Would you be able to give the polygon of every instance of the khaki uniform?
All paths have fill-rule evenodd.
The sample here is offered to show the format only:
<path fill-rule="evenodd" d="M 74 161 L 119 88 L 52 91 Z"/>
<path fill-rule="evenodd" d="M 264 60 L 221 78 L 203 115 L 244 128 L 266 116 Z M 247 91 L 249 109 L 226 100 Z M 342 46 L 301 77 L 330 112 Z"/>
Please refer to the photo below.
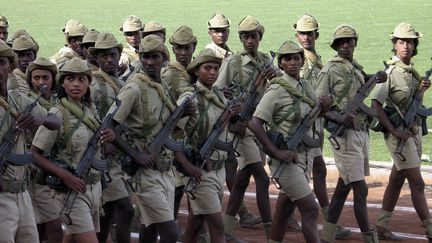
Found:
<path fill-rule="evenodd" d="M 186 70 L 180 63 L 176 61 L 171 61 L 173 62 L 169 62 L 167 67 L 162 68 L 161 73 L 161 78 L 168 86 L 175 99 L 179 99 L 178 98 L 183 91 L 184 93 L 185 88 L 190 87 L 191 83 L 189 75 L 186 71 Z"/>
<path fill-rule="evenodd" d="M 15 69 L 12 74 L 9 75 L 7 83 L 7 89 L 16 89 L 22 93 L 23 94 L 28 94 L 28 93 L 30 90 L 30 88 L 26 80 L 25 74 L 20 71 L 19 69 Z"/>
<path fill-rule="evenodd" d="M 114 118 L 118 122 L 125 125 L 129 128 L 130 140 L 138 150 L 145 151 L 147 146 L 162 127 L 164 122 L 170 116 L 170 111 L 160 96 L 157 90 L 147 83 L 154 82 L 146 75 L 140 72 L 133 77 L 127 83 L 119 92 L 118 97 L 122 103 Z M 148 225 L 174 220 L 174 189 L 175 183 L 171 165 L 174 154 L 171 150 L 164 148 L 160 153 L 156 155 L 156 167 L 152 169 L 147 169 L 139 168 L 135 177 L 137 184 L 136 196 L 142 217 L 141 218 L 143 224 Z M 169 91 L 165 89 L 165 94 Z"/>
<path fill-rule="evenodd" d="M 92 100 L 97 108 L 99 117 L 105 117 L 110 107 L 114 102 L 114 98 L 116 97 L 119 90 L 124 84 L 124 82 L 115 77 L 110 75 L 106 73 L 101 70 L 97 70 L 99 71 L 93 73 L 94 77 L 91 86 L 91 94 Z M 103 202 L 108 202 L 117 200 L 123 198 L 128 197 L 128 192 L 122 179 L 124 175 L 118 162 L 118 156 L 110 157 L 109 160 L 110 165 L 109 174 L 111 178 L 111 182 L 107 183 L 107 188 L 103 192 Z"/>
<path fill-rule="evenodd" d="M 369 162 L 368 157 L 369 149 L 368 128 L 367 115 L 359 110 L 354 120 L 354 128 L 345 128 L 345 134 L 336 138 L 341 147 L 338 151 L 332 148 L 336 164 L 339 171 L 339 176 L 343 179 L 346 184 L 357 181 L 364 180 L 365 175 L 369 175 Z M 318 86 L 316 93 L 318 97 L 325 96 L 330 93 L 334 93 L 334 98 L 337 110 L 341 110 L 350 102 L 357 92 L 357 91 L 365 82 L 362 72 L 362 68 L 354 59 L 353 64 L 346 59 L 337 56 L 330 59 L 326 66 L 322 69 L 318 77 Z"/>
<path fill-rule="evenodd" d="M 123 48 L 123 51 L 122 51 L 119 64 L 122 66 L 130 67 L 128 66 L 134 62 L 132 61 L 139 60 L 139 54 L 138 54 L 136 49 L 129 44 L 127 44 L 127 46 Z"/>
<path fill-rule="evenodd" d="M 233 55 L 224 60 L 220 69 L 218 78 L 215 84 L 215 88 L 223 89 L 225 87 L 234 86 L 234 91 L 233 93 L 234 97 L 239 97 L 242 88 L 247 95 L 248 92 L 255 83 L 256 78 L 260 72 L 270 60 L 268 56 L 260 52 L 259 52 L 256 60 L 244 53 Z M 260 153 L 259 144 L 257 140 L 250 130 L 246 129 L 245 136 L 239 140 L 237 149 L 240 154 L 241 155 L 237 158 L 240 170 L 253 163 L 262 162 L 262 158 Z M 264 91 L 264 88 L 260 87 L 258 91 L 261 97 Z M 246 98 L 245 94 L 243 97 L 243 102 Z"/>
<path fill-rule="evenodd" d="M 67 46 L 64 46 L 58 50 L 58 52 L 53 55 L 50 59 L 51 62 L 57 65 L 61 64 L 62 61 L 64 61 L 64 58 L 67 57 L 67 59 L 71 59 L 74 57 L 78 57 L 82 59 L 82 57 L 77 54 L 73 49 Z"/>
<path fill-rule="evenodd" d="M 301 101 L 288 92 L 285 88 L 278 84 L 272 84 L 266 91 L 263 97 L 257 107 L 254 116 L 261 119 L 271 126 L 271 130 L 281 133 L 287 142 L 300 124 L 301 118 L 306 116 L 312 109 L 307 103 Z M 311 193 L 308 177 L 310 173 L 310 165 L 313 161 L 313 157 L 309 154 L 310 148 L 302 146 L 297 149 L 298 163 L 286 162 L 282 162 L 273 158 L 269 163 L 274 177 L 278 179 L 284 193 L 286 193 L 291 200 L 294 201 L 304 198 Z M 317 102 L 315 95 L 308 81 L 298 81 L 284 73 L 282 77 L 284 82 L 295 88 L 306 96 Z M 312 137 L 313 133 L 311 128 L 306 135 Z"/>
<path fill-rule="evenodd" d="M 226 49 L 219 46 L 213 42 L 208 44 L 204 47 L 213 50 L 217 57 L 224 59 L 234 54 L 233 53 L 229 48 L 230 47 L 226 46 L 225 45 Z"/>
<path fill-rule="evenodd" d="M 2 171 L 0 183 L 3 190 L 0 194 L 0 215 L 1 219 L 0 226 L 0 242 L 38 242 L 38 235 L 33 208 L 27 188 L 29 181 L 29 166 L 17 166 L 5 163 Z M 8 102 L 11 107 L 18 111 L 24 110 L 32 101 L 16 90 L 8 90 Z M 15 121 L 1 105 L 0 107 L 0 120 L 1 124 L 0 131 L 0 137 L 2 138 Z M 18 154 L 22 154 L 28 151 L 25 140 L 25 134 L 22 133 L 16 142 L 13 152 Z M 32 114 L 39 115 L 46 115 L 46 111 L 38 105 L 32 110 Z"/>
<path fill-rule="evenodd" d="M 33 145 L 55 158 L 59 157 L 58 151 L 52 152 L 56 149 L 65 153 L 63 158 L 67 159 L 66 163 L 76 169 L 82 156 L 94 132 L 81 121 L 77 128 L 73 133 L 69 141 L 71 145 L 71 151 L 66 151 L 66 148 L 57 148 L 54 146 L 60 144 L 60 140 L 65 134 L 65 129 L 64 125 L 66 120 L 70 123 L 71 129 L 78 122 L 78 118 L 65 109 L 65 118 L 58 104 L 49 111 L 63 121 L 59 131 L 50 130 L 43 126 L 39 127 L 33 141 Z M 65 225 L 65 234 L 77 234 L 92 231 L 99 232 L 99 212 L 100 202 L 102 194 L 100 180 L 86 183 L 86 192 L 78 195 L 73 205 L 70 215 L 72 221 L 72 225 Z M 55 197 L 59 202 L 63 204 L 67 193 L 59 192 L 55 192 Z M 88 176 L 97 178 L 102 173 L 91 168 Z M 90 110 L 88 107 L 83 107 L 85 114 L 91 117 L 95 117 L 95 112 Z M 95 159 L 101 159 L 100 153 L 96 153 Z"/>
<path fill-rule="evenodd" d="M 388 78 L 386 83 L 377 84 L 372 98 L 384 105 L 391 106 L 396 106 L 404 116 L 420 83 L 411 73 L 412 66 L 408 66 L 404 67 L 400 65 L 396 65 L 396 62 L 401 62 L 397 57 L 393 57 L 389 64 L 391 64 L 387 71 Z M 398 139 L 390 133 L 386 136 L 384 138 L 387 147 L 391 154 L 394 164 L 398 170 L 420 167 L 421 163 L 422 145 L 422 138 L 421 121 L 417 120 L 417 127 L 419 132 L 414 136 L 406 140 L 402 149 L 402 153 L 406 159 L 406 161 L 402 161 L 399 157 L 394 154 L 397 146 Z M 402 124 L 396 129 L 401 130 L 405 129 Z"/>
<path fill-rule="evenodd" d="M 214 214 L 222 211 L 221 203 L 222 203 L 225 178 L 225 174 L 224 163 L 227 158 L 227 152 L 214 150 L 209 159 L 206 166 L 211 166 L 212 169 L 201 168 L 202 177 L 200 182 L 193 192 L 195 196 L 195 200 L 189 200 L 194 215 L 205 214 Z M 212 130 L 214 125 L 217 121 L 224 110 L 224 108 L 217 106 L 211 99 L 217 99 L 221 104 L 225 104 L 225 99 L 220 91 L 216 89 L 209 90 L 198 81 L 196 84 L 197 90 L 201 93 L 197 96 L 198 104 L 198 114 L 184 119 L 179 122 L 178 126 L 186 131 L 187 136 L 193 149 L 197 151 L 206 140 Z M 227 128 L 220 136 L 218 140 L 225 142 L 231 138 L 228 133 Z M 181 104 L 186 97 L 190 96 L 193 92 L 185 92 L 180 97 L 177 103 Z M 187 176 L 184 181 L 187 182 L 191 179 Z M 199 168 L 202 164 L 195 164 Z M 190 163 L 197 163 L 195 160 Z"/>

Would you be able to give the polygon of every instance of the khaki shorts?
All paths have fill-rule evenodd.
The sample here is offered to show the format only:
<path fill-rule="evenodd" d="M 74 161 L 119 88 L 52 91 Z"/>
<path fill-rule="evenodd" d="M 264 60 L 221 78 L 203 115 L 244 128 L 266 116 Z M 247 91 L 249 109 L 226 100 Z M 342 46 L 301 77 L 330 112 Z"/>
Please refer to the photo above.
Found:
<path fill-rule="evenodd" d="M 111 162 L 113 165 L 110 170 L 109 174 L 111 178 L 111 182 L 107 183 L 107 187 L 103 192 L 103 196 L 102 201 L 104 202 L 108 202 L 117 200 L 123 198 L 128 197 L 129 195 L 124 182 L 122 178 L 123 178 L 123 172 L 122 172 L 120 167 L 116 161 Z"/>
<path fill-rule="evenodd" d="M 195 190 L 194 189 L 195 200 L 189 200 L 192 211 L 194 215 L 199 215 L 214 214 L 222 211 L 222 206 L 223 194 L 225 178 L 225 169 L 224 167 L 216 171 L 215 170 L 208 172 L 201 169 L 202 176 L 201 181 L 198 185 L 197 183 Z M 186 182 L 189 178 L 185 180 Z"/>
<path fill-rule="evenodd" d="M 59 211 L 60 213 L 60 205 L 58 201 L 54 198 L 55 192 L 45 185 L 41 185 L 36 183 L 34 183 L 29 186 L 29 192 L 32 199 L 33 206 L 36 220 L 36 223 L 39 224 L 47 223 L 60 218 Z"/>
<path fill-rule="evenodd" d="M 0 242 L 39 242 L 39 240 L 34 213 L 29 193 L 27 191 L 20 193 L 16 193 L 0 192 Z"/>
<path fill-rule="evenodd" d="M 174 220 L 174 205 L 175 183 L 175 179 L 172 170 L 161 172 L 157 170 L 149 169 L 139 169 L 137 176 L 137 188 L 135 193 L 141 216 L 141 223 L 147 226 L 155 223 L 159 223 Z"/>
<path fill-rule="evenodd" d="M 365 176 L 369 176 L 369 162 L 368 158 L 369 148 L 369 134 L 365 131 L 358 131 L 350 129 L 346 129 L 344 136 L 336 137 L 341 149 L 337 150 L 331 145 L 333 151 L 335 162 L 339 172 L 339 177 L 347 184 L 358 181 L 364 180 Z"/>
<path fill-rule="evenodd" d="M 238 153 L 239 152 L 240 156 L 238 157 L 237 158 L 239 169 L 240 170 L 244 169 L 247 165 L 252 164 L 259 162 L 263 163 L 263 167 L 264 166 L 264 162 L 263 162 L 258 142 L 251 132 L 248 133 L 244 137 L 240 139 L 237 148 Z"/>
<path fill-rule="evenodd" d="M 79 194 L 74 203 L 71 211 L 69 216 L 72 222 L 72 225 L 65 225 L 65 235 L 74 234 L 78 234 L 93 231 L 98 232 L 100 231 L 99 220 L 99 213 L 101 198 L 102 196 L 101 183 L 99 182 L 95 184 L 86 185 L 86 192 L 83 194 Z M 61 208 L 63 205 L 63 203 L 66 198 L 66 193 L 57 193 L 55 198 L 62 202 Z"/>
<path fill-rule="evenodd" d="M 398 156 L 394 154 L 395 149 L 396 151 L 398 139 L 390 133 L 389 137 L 385 141 L 387 147 L 390 152 L 393 162 L 395 166 L 398 171 L 405 169 L 415 168 L 420 167 L 421 163 L 422 145 L 421 131 L 421 127 L 419 127 L 419 132 L 417 135 L 406 140 L 402 148 L 402 153 L 406 160 L 402 161 Z"/>

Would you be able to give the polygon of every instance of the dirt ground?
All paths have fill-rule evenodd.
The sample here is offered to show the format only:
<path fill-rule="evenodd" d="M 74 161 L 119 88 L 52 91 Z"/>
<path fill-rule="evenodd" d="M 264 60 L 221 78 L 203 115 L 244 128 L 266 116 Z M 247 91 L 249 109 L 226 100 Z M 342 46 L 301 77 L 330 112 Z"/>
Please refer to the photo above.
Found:
<path fill-rule="evenodd" d="M 392 219 L 390 225 L 393 232 L 404 238 L 403 242 L 427 242 L 424 229 L 412 205 L 408 183 L 405 183 Z M 373 227 L 376 215 L 381 206 L 382 198 L 388 179 L 390 171 L 388 167 L 389 163 L 385 164 L 374 163 L 371 167 L 371 176 L 367 177 L 367 182 L 369 186 L 368 203 L 368 209 L 369 221 Z M 354 216 L 353 208 L 352 201 L 353 203 L 352 193 L 350 193 L 342 213 L 340 220 L 340 224 L 352 230 L 353 234 L 347 238 L 335 242 L 362 242 L 360 232 Z M 245 242 L 252 243 L 266 243 L 263 228 L 259 226 L 248 228 L 244 228 L 237 226 L 234 233 L 237 238 Z M 429 208 L 432 208 L 432 167 L 425 167 L 422 174 L 426 184 L 426 197 L 428 202 Z M 337 183 L 338 172 L 330 159 L 327 168 L 328 170 L 327 185 L 330 198 Z M 258 214 L 258 210 L 256 204 L 254 189 L 255 185 L 252 180 L 244 199 L 247 206 L 254 214 Z M 287 231 L 285 235 L 284 242 L 293 242 L 300 243 L 305 242 L 302 233 L 291 232 Z M 182 206 L 179 217 L 179 224 L 184 227 L 186 223 L 187 214 L 185 197 L 182 202 Z M 275 202 L 279 191 L 271 184 L 270 191 L 270 198 L 272 211 L 274 212 Z M 228 198 L 229 193 L 226 189 L 226 194 L 224 198 L 224 209 Z M 319 223 L 320 229 L 322 225 L 322 217 L 320 214 Z M 300 221 L 299 213 L 296 211 L 298 221 Z M 133 238 L 137 237 L 136 233 Z"/>

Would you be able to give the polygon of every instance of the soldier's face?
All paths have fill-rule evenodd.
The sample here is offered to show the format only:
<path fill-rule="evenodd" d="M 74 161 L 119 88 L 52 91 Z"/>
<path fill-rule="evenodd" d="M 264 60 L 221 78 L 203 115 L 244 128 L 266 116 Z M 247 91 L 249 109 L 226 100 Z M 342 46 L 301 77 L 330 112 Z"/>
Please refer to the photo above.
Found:
<path fill-rule="evenodd" d="M 406 60 L 406 59 L 410 60 L 414 52 L 415 48 L 414 40 L 412 39 L 397 39 L 395 43 L 394 44 L 394 49 L 396 53 L 396 56 L 400 58 L 402 60 Z"/>
<path fill-rule="evenodd" d="M 353 59 L 353 56 L 354 50 L 356 46 L 356 39 L 354 38 L 341 38 L 336 40 L 336 45 L 338 53 L 339 56 L 346 59 L 351 60 Z"/>
<path fill-rule="evenodd" d="M 315 46 L 315 40 L 317 39 L 318 35 L 316 31 L 300 32 L 298 31 L 295 36 L 296 36 L 297 39 L 299 44 L 305 49 L 310 50 L 314 50 Z"/>
<path fill-rule="evenodd" d="M 253 55 L 258 51 L 259 43 L 261 39 L 260 35 L 258 31 L 252 31 L 250 32 L 244 32 L 240 34 L 240 39 L 243 44 L 244 50 L 248 52 L 249 54 L 253 54 Z"/>
<path fill-rule="evenodd" d="M 280 68 L 282 68 L 285 73 L 292 77 L 297 79 L 299 78 L 300 70 L 303 65 L 304 62 L 302 57 L 300 53 L 296 53 L 294 54 L 287 54 L 283 55 L 280 61 Z"/>
<path fill-rule="evenodd" d="M 140 60 L 143 66 L 143 71 L 153 79 L 157 79 L 160 75 L 161 68 L 164 61 L 164 57 L 162 53 L 163 52 L 151 52 L 147 53 L 141 53 L 140 58 Z"/>
<path fill-rule="evenodd" d="M 118 49 L 116 48 L 110 48 L 110 49 L 98 51 L 100 52 L 97 55 L 97 61 L 101 70 L 111 75 L 115 75 L 118 69 L 119 62 L 120 58 L 120 54 Z"/>
<path fill-rule="evenodd" d="M 8 58 L 6 57 L 0 57 L 0 85 L 6 85 L 6 84 L 8 77 L 9 73 L 12 72 L 12 67 Z"/>
<path fill-rule="evenodd" d="M 25 72 L 29 64 L 33 62 L 35 60 L 36 56 L 35 52 L 32 50 L 25 50 L 23 51 L 16 51 L 16 52 L 18 59 L 18 66 L 21 71 Z"/>
<path fill-rule="evenodd" d="M 4 41 L 6 41 L 8 36 L 8 31 L 7 27 L 0 27 L 0 39 Z"/>
<path fill-rule="evenodd" d="M 174 44 L 172 48 L 173 52 L 175 55 L 178 62 L 185 67 L 191 62 L 192 58 L 192 56 L 195 50 L 195 46 L 194 43 L 190 43 L 185 45 Z"/>
<path fill-rule="evenodd" d="M 208 63 L 201 64 L 195 73 L 197 76 L 201 84 L 205 86 L 210 89 L 216 81 L 219 73 L 220 64 L 216 62 L 206 62 Z"/>
<path fill-rule="evenodd" d="M 78 43 L 78 42 L 82 41 L 82 36 L 78 36 L 74 37 L 69 37 L 68 41 L 69 45 L 70 48 L 74 51 L 80 56 L 85 59 L 82 48 L 81 47 Z"/>
<path fill-rule="evenodd" d="M 44 86 L 43 95 L 45 96 L 50 93 L 51 88 L 53 84 L 53 77 L 51 72 L 47 70 L 33 70 L 31 73 L 31 82 L 33 90 L 38 94 L 41 86 Z"/>
<path fill-rule="evenodd" d="M 84 74 L 72 74 L 65 76 L 65 77 L 63 81 L 62 86 L 65 90 L 66 94 L 72 99 L 76 101 L 81 102 L 89 87 L 89 83 L 88 76 Z"/>
<path fill-rule="evenodd" d="M 124 33 L 127 43 L 135 48 L 139 48 L 138 47 L 141 42 L 141 35 L 140 31 L 135 31 L 131 32 L 126 32 Z"/>
<path fill-rule="evenodd" d="M 213 28 L 215 29 L 210 29 L 208 32 L 212 40 L 216 45 L 220 46 L 224 46 L 228 40 L 229 34 L 229 29 L 227 28 Z"/>

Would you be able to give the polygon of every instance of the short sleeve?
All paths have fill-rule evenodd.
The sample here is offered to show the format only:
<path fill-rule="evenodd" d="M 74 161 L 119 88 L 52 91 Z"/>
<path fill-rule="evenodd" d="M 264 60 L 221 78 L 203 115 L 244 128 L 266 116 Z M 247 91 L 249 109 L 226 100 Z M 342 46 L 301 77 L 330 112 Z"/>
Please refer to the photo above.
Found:
<path fill-rule="evenodd" d="M 49 153 L 56 142 L 59 135 L 60 130 L 50 130 L 44 126 L 40 126 L 37 131 L 33 139 L 33 140 L 32 144 L 36 147 L 42 150 L 46 153 Z M 54 115 L 58 117 L 62 122 L 62 128 L 63 126 L 63 117 L 61 112 L 58 108 L 54 107 L 50 109 L 49 113 Z"/>
<path fill-rule="evenodd" d="M 118 98 L 121 102 L 121 104 L 117 112 L 114 116 L 114 120 L 121 124 L 125 122 L 125 121 L 129 115 L 133 110 L 139 100 L 141 90 L 137 84 L 133 82 L 129 82 L 119 91 Z M 109 112 L 111 112 L 115 109 L 116 105 L 114 102 L 111 107 Z"/>
<path fill-rule="evenodd" d="M 274 98 L 279 96 L 277 94 L 278 92 L 276 86 L 277 85 L 271 85 L 266 91 L 263 96 L 256 108 L 255 112 L 254 112 L 253 116 L 259 118 L 267 123 L 271 123 L 273 118 L 274 112 L 275 111 L 277 106 L 278 106 L 278 99 Z"/>

